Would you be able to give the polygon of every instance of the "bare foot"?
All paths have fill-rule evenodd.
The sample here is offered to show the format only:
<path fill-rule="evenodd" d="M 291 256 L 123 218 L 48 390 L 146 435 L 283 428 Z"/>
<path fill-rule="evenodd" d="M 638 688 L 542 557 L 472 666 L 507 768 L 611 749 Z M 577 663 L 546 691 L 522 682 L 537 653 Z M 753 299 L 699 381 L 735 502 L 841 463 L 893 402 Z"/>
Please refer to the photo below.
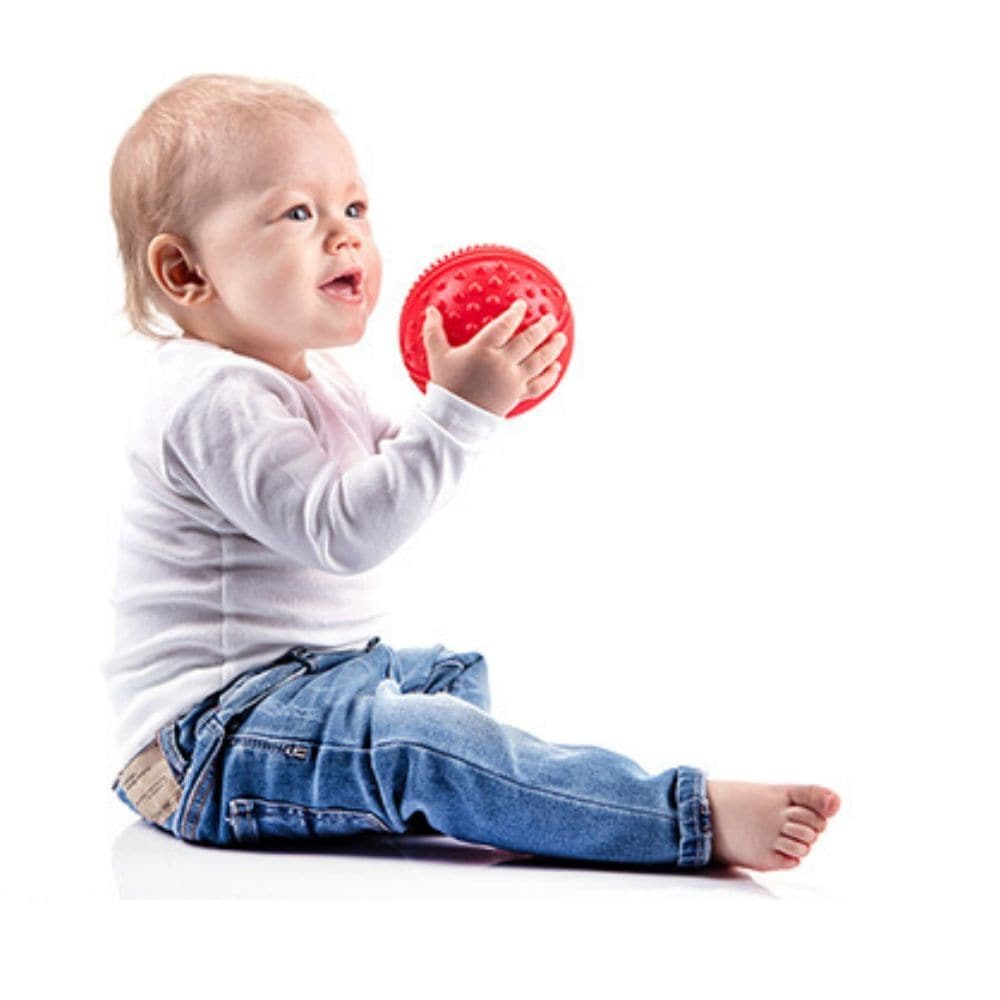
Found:
<path fill-rule="evenodd" d="M 712 862 L 724 865 L 735 865 L 763 871 L 796 867 L 826 826 L 827 819 L 833 816 L 840 807 L 840 798 L 828 788 L 816 785 L 767 784 L 708 780 L 707 787 L 713 831 Z"/>

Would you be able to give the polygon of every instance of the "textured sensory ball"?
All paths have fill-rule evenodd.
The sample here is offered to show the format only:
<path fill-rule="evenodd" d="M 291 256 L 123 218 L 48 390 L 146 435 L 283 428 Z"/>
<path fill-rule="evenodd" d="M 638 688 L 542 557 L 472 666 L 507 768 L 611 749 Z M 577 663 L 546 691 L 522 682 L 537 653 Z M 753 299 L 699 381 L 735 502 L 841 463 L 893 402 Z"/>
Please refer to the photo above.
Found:
<path fill-rule="evenodd" d="M 514 337 L 549 313 L 556 317 L 557 325 L 549 333 L 547 339 L 561 331 L 568 339 L 558 359 L 562 366 L 554 384 L 541 396 L 520 401 L 507 415 L 509 419 L 534 407 L 554 391 L 565 374 L 573 347 L 573 317 L 566 294 L 553 274 L 541 263 L 516 249 L 494 244 L 481 244 L 454 251 L 440 258 L 424 270 L 413 285 L 403 305 L 400 320 L 400 349 L 409 375 L 423 393 L 430 378 L 423 335 L 426 307 L 433 304 L 440 312 L 446 338 L 454 348 L 466 343 L 490 321 L 508 309 L 516 299 L 524 299 L 528 307 Z"/>

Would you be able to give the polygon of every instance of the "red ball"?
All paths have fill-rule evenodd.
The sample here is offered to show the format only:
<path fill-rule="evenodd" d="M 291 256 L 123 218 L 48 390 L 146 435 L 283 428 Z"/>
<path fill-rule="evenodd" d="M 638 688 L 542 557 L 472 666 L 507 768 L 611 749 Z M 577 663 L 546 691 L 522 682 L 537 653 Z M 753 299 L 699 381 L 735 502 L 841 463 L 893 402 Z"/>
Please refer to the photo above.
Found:
<path fill-rule="evenodd" d="M 573 348 L 573 318 L 567 296 L 552 272 L 535 259 L 517 250 L 501 245 L 481 244 L 454 251 L 440 258 L 424 270 L 411 288 L 401 311 L 399 337 L 403 361 L 412 380 L 424 393 L 430 377 L 423 337 L 426 307 L 433 304 L 441 314 L 446 338 L 453 347 L 461 346 L 519 298 L 527 301 L 528 307 L 515 336 L 547 314 L 555 315 L 557 323 L 548 336 L 562 332 L 568 339 L 558 359 L 562 366 L 554 384 L 541 396 L 521 401 L 507 414 L 508 418 L 526 412 L 547 397 L 564 377 Z"/>

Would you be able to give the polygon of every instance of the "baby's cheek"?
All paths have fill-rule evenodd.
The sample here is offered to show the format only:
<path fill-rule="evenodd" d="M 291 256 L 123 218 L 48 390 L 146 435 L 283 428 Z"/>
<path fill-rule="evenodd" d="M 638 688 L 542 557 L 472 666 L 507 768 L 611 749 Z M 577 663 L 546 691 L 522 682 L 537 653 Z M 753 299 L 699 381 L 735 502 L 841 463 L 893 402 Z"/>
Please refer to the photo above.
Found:
<path fill-rule="evenodd" d="M 380 291 L 382 274 L 381 262 L 372 268 L 365 277 L 365 288 L 368 310 L 370 313 L 375 305 L 378 299 Z"/>
<path fill-rule="evenodd" d="M 301 277 L 273 262 L 253 266 L 246 271 L 243 283 L 245 296 L 260 308 L 266 309 L 270 306 L 274 306 L 293 295 L 301 283 Z"/>

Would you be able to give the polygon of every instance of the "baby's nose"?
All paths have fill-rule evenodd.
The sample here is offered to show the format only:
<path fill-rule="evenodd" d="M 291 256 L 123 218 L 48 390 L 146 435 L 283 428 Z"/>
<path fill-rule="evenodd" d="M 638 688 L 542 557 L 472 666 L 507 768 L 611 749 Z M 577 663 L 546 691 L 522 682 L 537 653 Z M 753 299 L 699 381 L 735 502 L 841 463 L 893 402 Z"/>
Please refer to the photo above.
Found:
<path fill-rule="evenodd" d="M 327 237 L 327 245 L 329 249 L 336 250 L 345 246 L 352 246 L 357 247 L 361 245 L 362 241 L 361 234 L 355 230 L 345 229 L 338 232 L 332 233 Z"/>

